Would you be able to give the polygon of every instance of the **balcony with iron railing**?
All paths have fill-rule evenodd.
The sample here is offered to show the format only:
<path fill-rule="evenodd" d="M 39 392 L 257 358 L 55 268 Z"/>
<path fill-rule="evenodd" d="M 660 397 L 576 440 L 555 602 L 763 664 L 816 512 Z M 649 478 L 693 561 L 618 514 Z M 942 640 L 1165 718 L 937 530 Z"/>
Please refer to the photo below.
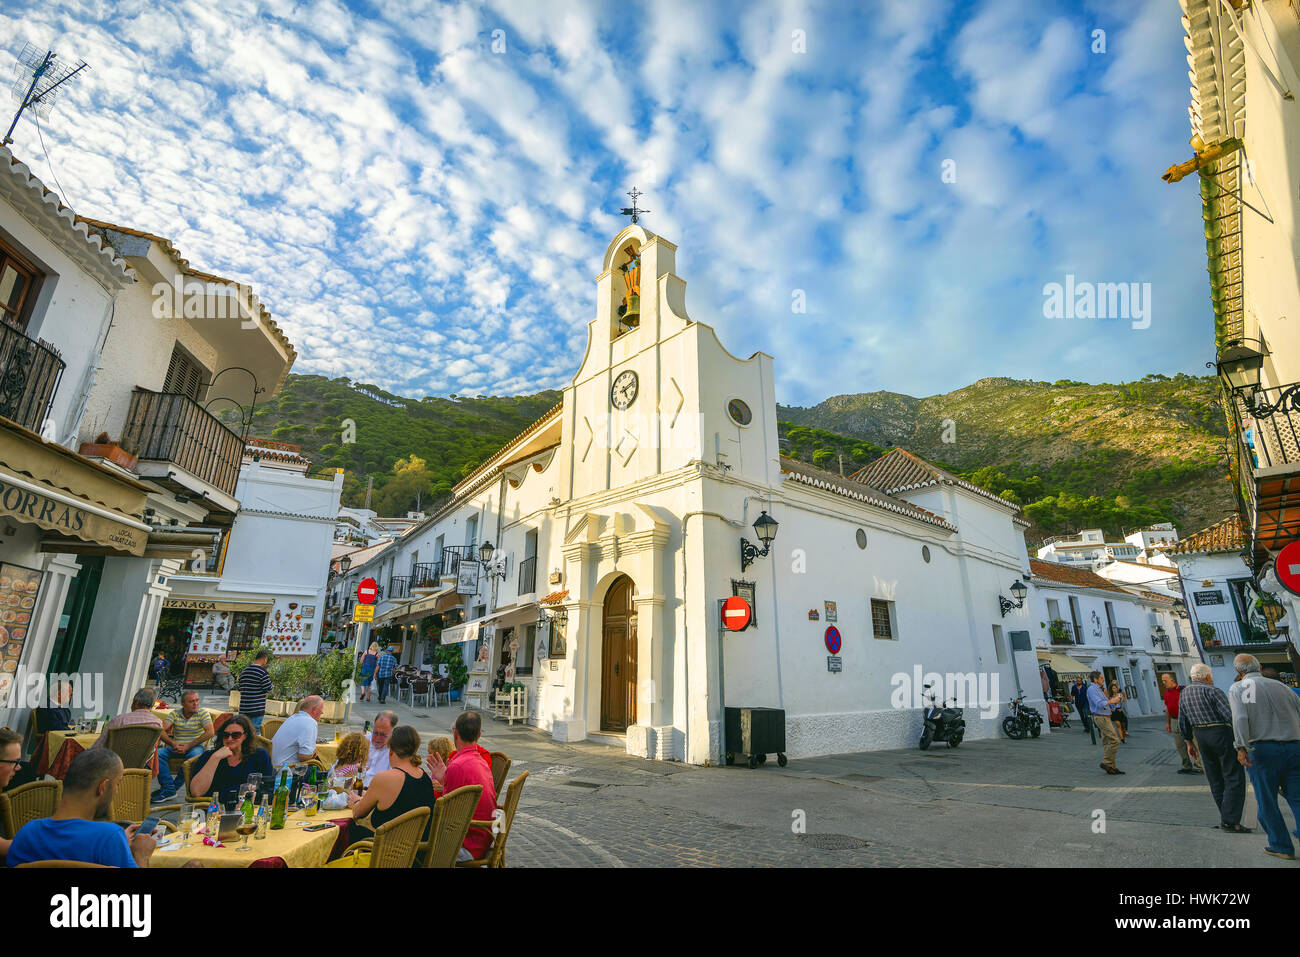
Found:
<path fill-rule="evenodd" d="M 1113 646 L 1132 646 L 1133 643 L 1130 629 L 1121 627 L 1112 627 L 1109 629 L 1111 644 Z"/>
<path fill-rule="evenodd" d="M 408 589 L 412 592 L 427 592 L 436 590 L 441 587 L 440 578 L 440 568 L 439 563 L 417 563 L 412 566 Z"/>
<path fill-rule="evenodd" d="M 1274 633 L 1254 629 L 1235 620 L 1201 622 L 1202 645 L 1207 648 L 1225 647 L 1234 648 L 1268 646 L 1275 643 L 1283 644 L 1289 641 L 1289 633 L 1280 628 Z M 1206 627 L 1212 630 L 1207 634 Z"/>
<path fill-rule="evenodd" d="M 397 601 L 410 597 L 410 591 L 409 586 L 412 579 L 407 576 L 392 576 L 389 580 L 388 594 L 391 601 Z"/>
<path fill-rule="evenodd" d="M 57 351 L 47 343 L 31 339 L 20 331 L 4 322 L 0 322 L 0 416 L 34 432 L 42 432 L 43 419 L 51 405 L 65 366 Z"/>
<path fill-rule="evenodd" d="M 444 578 L 454 578 L 458 575 L 460 562 L 465 561 L 478 561 L 477 547 L 472 544 L 461 546 L 443 546 L 440 563 L 441 568 L 440 575 Z"/>
<path fill-rule="evenodd" d="M 133 391 L 121 444 L 125 450 L 138 456 L 140 463 L 165 463 L 184 470 L 203 482 L 230 496 L 234 495 L 244 448 L 242 439 L 187 395 L 155 392 L 138 387 Z M 140 468 L 141 475 L 147 474 L 147 469 Z"/>
<path fill-rule="evenodd" d="M 533 594 L 536 590 L 536 574 L 537 560 L 535 555 L 523 560 L 520 564 L 518 595 Z"/>

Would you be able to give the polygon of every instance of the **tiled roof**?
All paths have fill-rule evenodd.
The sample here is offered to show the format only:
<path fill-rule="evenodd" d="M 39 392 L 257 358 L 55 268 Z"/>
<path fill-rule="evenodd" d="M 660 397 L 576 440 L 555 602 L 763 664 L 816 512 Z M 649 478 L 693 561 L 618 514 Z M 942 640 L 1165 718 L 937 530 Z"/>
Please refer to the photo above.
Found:
<path fill-rule="evenodd" d="M 272 315 L 249 285 L 194 269 L 169 239 L 154 234 L 83 216 L 77 216 L 76 221 L 97 232 L 112 231 L 142 238 L 158 243 L 175 264 L 181 273 L 203 281 L 238 287 L 247 291 L 250 308 L 256 317 L 262 321 L 288 353 L 289 365 L 285 367 L 284 376 L 297 357 L 296 350 L 285 334 L 273 319 Z M 283 375 L 276 388 L 283 384 Z"/>
<path fill-rule="evenodd" d="M 983 496 L 1018 512 L 1021 508 L 1014 503 L 938 467 L 902 448 L 895 448 L 851 476 L 855 480 L 893 495 L 910 490 L 942 484 L 955 485 Z"/>
<path fill-rule="evenodd" d="M 924 509 L 888 495 L 877 489 L 852 478 L 848 478 L 819 469 L 802 462 L 782 456 L 780 462 L 782 472 L 795 481 L 825 490 L 937 526 L 949 531 L 957 532 L 957 528 L 941 517 Z"/>
<path fill-rule="evenodd" d="M 1246 537 L 1242 529 L 1239 516 L 1234 514 L 1207 528 L 1191 535 L 1166 550 L 1166 555 L 1239 551 L 1247 547 Z"/>
<path fill-rule="evenodd" d="M 1131 594 L 1118 585 L 1090 571 L 1032 558 L 1029 563 L 1033 578 L 1070 586 L 1110 591 L 1125 594 Z"/>

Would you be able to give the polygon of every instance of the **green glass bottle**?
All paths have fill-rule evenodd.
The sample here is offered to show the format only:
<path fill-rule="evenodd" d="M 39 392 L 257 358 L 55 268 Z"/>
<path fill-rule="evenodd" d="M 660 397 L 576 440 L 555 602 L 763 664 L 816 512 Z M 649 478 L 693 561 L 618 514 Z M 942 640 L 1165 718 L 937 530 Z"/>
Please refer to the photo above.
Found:
<path fill-rule="evenodd" d="M 289 801 L 290 789 L 287 776 L 288 772 L 286 768 L 281 774 L 281 778 L 274 795 L 270 829 L 283 829 Z"/>
<path fill-rule="evenodd" d="M 253 794 L 251 791 L 246 793 L 244 802 L 240 809 L 241 815 L 245 821 L 252 820 L 255 806 L 253 799 Z"/>

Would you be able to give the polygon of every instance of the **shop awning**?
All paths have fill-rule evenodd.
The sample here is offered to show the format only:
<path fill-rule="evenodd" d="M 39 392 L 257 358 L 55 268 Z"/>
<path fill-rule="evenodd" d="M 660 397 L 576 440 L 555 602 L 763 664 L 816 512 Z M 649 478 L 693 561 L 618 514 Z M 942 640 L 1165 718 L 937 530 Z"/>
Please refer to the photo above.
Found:
<path fill-rule="evenodd" d="M 1094 670 L 1091 666 L 1080 662 L 1065 654 L 1042 650 L 1038 650 L 1037 654 L 1040 663 L 1046 663 L 1060 676 L 1080 674 L 1087 674 Z"/>
<path fill-rule="evenodd" d="M 373 623 L 374 627 L 390 622 L 409 617 L 440 613 L 460 604 L 459 596 L 455 596 L 455 586 L 451 585 L 435 593 L 397 605 L 377 617 Z"/>
<path fill-rule="evenodd" d="M 262 602 L 219 599 L 190 598 L 173 596 L 163 599 L 163 607 L 169 609 L 205 611 L 266 612 L 271 612 L 274 607 L 274 600 Z"/>
<path fill-rule="evenodd" d="M 491 624 L 498 620 L 512 616 L 516 616 L 535 607 L 535 603 L 525 606 L 509 608 L 462 624 L 443 629 L 441 639 L 442 644 L 464 643 L 478 638 L 482 626 Z"/>
<path fill-rule="evenodd" d="M 141 556 L 144 552 L 151 527 L 141 520 L 149 488 L 135 479 L 79 455 L 9 421 L 0 418 L 0 515 L 53 534 L 42 542 L 42 551 L 60 552 L 60 545 L 92 545 L 106 554 Z"/>

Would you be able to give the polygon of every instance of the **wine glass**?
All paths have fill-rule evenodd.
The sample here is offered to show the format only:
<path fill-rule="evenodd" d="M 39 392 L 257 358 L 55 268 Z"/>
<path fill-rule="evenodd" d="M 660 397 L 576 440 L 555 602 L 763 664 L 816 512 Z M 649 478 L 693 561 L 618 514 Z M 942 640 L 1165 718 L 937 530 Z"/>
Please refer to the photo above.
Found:
<path fill-rule="evenodd" d="M 195 822 L 194 817 L 190 809 L 183 809 L 180 815 L 177 824 L 182 836 L 182 848 L 188 848 L 190 838 L 190 834 Z"/>
<path fill-rule="evenodd" d="M 241 846 L 235 850 L 239 852 L 251 851 L 253 849 L 248 845 L 249 838 L 257 829 L 257 823 L 254 815 L 246 814 L 241 817 L 236 829 L 237 833 L 243 837 L 243 842 Z"/>
<path fill-rule="evenodd" d="M 303 807 L 305 816 L 310 817 L 314 817 L 317 812 L 317 787 L 308 783 L 302 783 L 300 790 L 300 803 Z"/>

